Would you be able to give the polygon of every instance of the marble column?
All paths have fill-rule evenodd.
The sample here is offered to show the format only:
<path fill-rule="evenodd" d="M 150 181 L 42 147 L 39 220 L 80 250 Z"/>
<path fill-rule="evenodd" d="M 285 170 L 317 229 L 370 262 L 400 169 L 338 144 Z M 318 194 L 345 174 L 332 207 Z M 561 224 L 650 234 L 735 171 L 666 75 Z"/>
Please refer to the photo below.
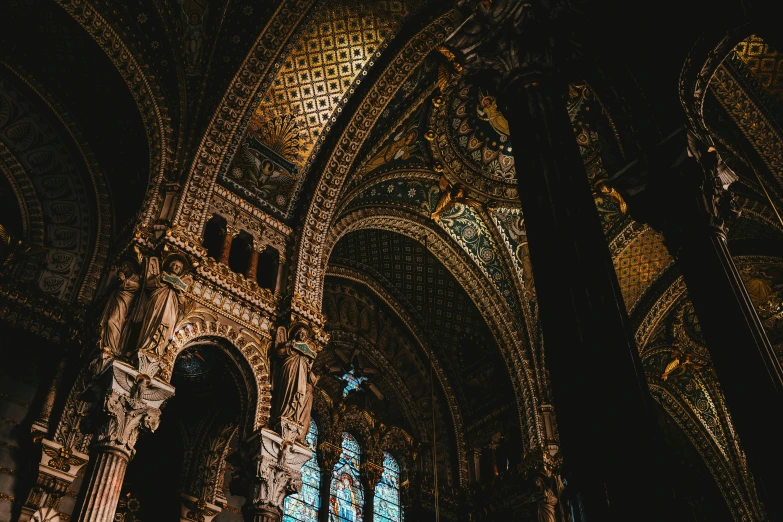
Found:
<path fill-rule="evenodd" d="M 292 437 L 284 439 L 280 434 L 266 428 L 259 431 L 247 444 L 245 461 L 252 463 L 245 471 L 243 485 L 245 492 L 246 502 L 243 508 L 245 522 L 279 522 L 282 518 L 285 497 L 300 491 L 302 486 L 301 468 L 312 456 L 311 450 L 295 441 L 295 432 L 291 432 Z"/>
<path fill-rule="evenodd" d="M 519 191 L 525 223 L 543 334 L 545 357 L 552 385 L 553 404 L 558 414 L 558 427 L 568 479 L 583 494 L 588 517 L 595 520 L 618 521 L 630 520 L 656 522 L 677 519 L 685 510 L 676 507 L 667 480 L 655 412 L 611 258 L 566 106 L 567 83 L 561 69 L 568 65 L 568 37 L 563 37 L 557 11 L 548 12 L 545 4 L 508 0 L 501 2 L 480 2 L 445 42 L 451 53 L 469 77 L 495 96 L 510 128 Z"/>
<path fill-rule="evenodd" d="M 226 225 L 225 232 L 223 238 L 223 242 L 220 254 L 219 262 L 225 265 L 229 265 L 230 254 L 233 240 L 236 235 L 240 232 L 229 225 Z"/>
<path fill-rule="evenodd" d="M 253 282 L 257 282 L 257 274 L 259 258 L 260 253 L 257 242 L 254 239 L 249 246 L 250 251 L 250 257 L 245 275 L 247 279 Z"/>
<path fill-rule="evenodd" d="M 696 314 L 733 421 L 745 451 L 760 494 L 772 520 L 783 519 L 783 475 L 779 472 L 783 462 L 783 448 L 780 444 L 776 418 L 783 413 L 783 371 L 731 256 L 727 242 L 727 220 L 734 214 L 731 196 L 722 184 L 735 177 L 725 175 L 725 166 L 712 148 L 681 128 L 648 154 L 649 160 L 634 161 L 610 180 L 624 197 L 634 218 L 649 225 L 663 234 L 665 243 L 680 269 Z"/>
<path fill-rule="evenodd" d="M 96 428 L 90 453 L 90 461 L 85 474 L 84 482 L 78 496 L 72 519 L 79 522 L 109 522 L 113 521 L 127 466 L 135 451 L 135 444 L 141 431 L 155 431 L 159 424 L 161 406 L 175 392 L 171 386 L 140 373 L 130 366 L 115 360 L 109 364 L 85 392 L 84 400 L 94 404 L 92 420 Z"/>

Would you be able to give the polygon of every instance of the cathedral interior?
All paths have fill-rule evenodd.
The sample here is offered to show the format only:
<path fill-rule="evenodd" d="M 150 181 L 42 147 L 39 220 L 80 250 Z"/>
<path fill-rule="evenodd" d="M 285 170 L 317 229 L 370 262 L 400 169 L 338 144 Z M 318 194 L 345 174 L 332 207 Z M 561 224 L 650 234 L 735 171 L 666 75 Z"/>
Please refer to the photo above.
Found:
<path fill-rule="evenodd" d="M 783 412 L 783 44 L 773 1 L 461 0 L 5 0 L 0 1 L 0 521 L 158 522 L 419 522 L 783 521 L 783 448 L 774 419 Z"/>

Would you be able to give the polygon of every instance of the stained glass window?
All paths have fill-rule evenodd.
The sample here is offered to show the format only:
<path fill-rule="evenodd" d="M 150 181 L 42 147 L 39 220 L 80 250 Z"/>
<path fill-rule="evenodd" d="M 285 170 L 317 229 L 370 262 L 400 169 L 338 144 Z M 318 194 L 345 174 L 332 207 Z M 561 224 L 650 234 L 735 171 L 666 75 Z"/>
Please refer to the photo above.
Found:
<path fill-rule="evenodd" d="M 374 522 L 402 522 L 403 518 L 400 503 L 399 480 L 399 467 L 395 459 L 388 453 L 384 453 L 383 470 L 381 481 L 376 486 L 374 501 Z"/>
<path fill-rule="evenodd" d="M 320 470 L 317 462 L 316 451 L 318 431 L 315 423 L 311 420 L 310 427 L 305 440 L 307 444 L 313 452 L 312 457 L 302 466 L 302 488 L 300 492 L 289 496 L 285 499 L 283 507 L 284 511 L 283 522 L 317 522 L 320 503 L 319 489 L 320 485 Z"/>
<path fill-rule="evenodd" d="M 364 381 L 368 380 L 368 378 L 364 376 L 356 377 L 353 369 L 343 375 L 340 379 L 346 383 L 346 384 L 343 390 L 343 396 L 344 398 L 352 391 L 359 389 L 361 385 Z"/>
<path fill-rule="evenodd" d="M 360 460 L 360 447 L 357 441 L 348 433 L 343 433 L 342 450 L 340 458 L 333 471 L 333 476 L 330 491 L 329 522 L 362 522 L 363 516 L 364 495 L 362 486 L 360 482 L 359 466 Z"/>

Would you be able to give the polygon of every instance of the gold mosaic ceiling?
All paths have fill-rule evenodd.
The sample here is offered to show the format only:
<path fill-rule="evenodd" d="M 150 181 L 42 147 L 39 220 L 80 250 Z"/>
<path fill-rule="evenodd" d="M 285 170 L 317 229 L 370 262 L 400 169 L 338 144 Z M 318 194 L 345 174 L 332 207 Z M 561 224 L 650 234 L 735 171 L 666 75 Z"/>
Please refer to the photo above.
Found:
<path fill-rule="evenodd" d="M 306 163 L 325 128 L 353 91 L 357 79 L 369 69 L 391 35 L 395 33 L 408 11 L 405 3 L 400 1 L 387 1 L 367 3 L 356 3 L 345 0 L 336 2 L 325 0 L 315 7 L 316 16 L 299 31 L 289 57 L 283 63 L 250 123 L 251 132 L 263 127 L 269 116 L 292 116 L 297 129 L 298 144 L 288 148 L 290 156 L 286 158 L 300 169 Z"/>
<path fill-rule="evenodd" d="M 734 50 L 742 61 L 746 64 L 751 73 L 755 76 L 771 96 L 778 101 L 783 101 L 783 55 L 756 35 L 751 35 L 736 46 Z"/>

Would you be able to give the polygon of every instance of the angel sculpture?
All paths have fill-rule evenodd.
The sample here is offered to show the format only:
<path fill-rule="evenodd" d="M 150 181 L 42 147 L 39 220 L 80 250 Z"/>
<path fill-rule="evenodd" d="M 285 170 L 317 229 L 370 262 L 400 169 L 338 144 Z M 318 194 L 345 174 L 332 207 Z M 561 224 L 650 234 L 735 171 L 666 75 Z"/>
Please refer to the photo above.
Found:
<path fill-rule="evenodd" d="M 285 327 L 279 327 L 277 334 L 277 346 L 275 353 L 277 357 L 274 373 L 274 412 L 278 418 L 285 418 L 303 426 L 306 419 L 309 424 L 310 410 L 312 403 L 312 392 L 315 381 L 310 377 L 312 363 L 315 358 L 315 353 L 311 350 L 308 340 L 309 335 L 306 328 L 300 327 L 295 333 L 293 339 L 287 340 Z"/>
<path fill-rule="evenodd" d="M 604 198 L 614 201 L 618 205 L 620 214 L 623 214 L 627 213 L 627 204 L 620 193 L 615 188 L 608 185 L 605 179 L 597 181 L 594 185 L 594 189 L 597 191 L 596 200 L 598 204 L 602 203 Z"/>
<path fill-rule="evenodd" d="M 122 334 L 131 305 L 141 287 L 140 278 L 138 272 L 138 267 L 134 265 L 132 261 L 126 259 L 119 268 L 117 276 L 119 284 L 110 295 L 100 321 L 100 331 L 99 346 L 101 350 L 106 351 L 114 355 L 119 355 L 120 349 L 120 341 Z"/>
<path fill-rule="evenodd" d="M 161 356 L 165 348 L 165 343 L 172 338 L 174 327 L 177 322 L 180 310 L 183 305 L 183 293 L 188 284 L 180 277 L 184 271 L 184 262 L 180 257 L 172 256 L 167 262 L 166 271 L 161 272 L 158 258 L 152 257 L 148 261 L 144 286 L 145 291 L 143 304 L 137 308 L 136 322 L 142 322 L 137 348 L 141 350 L 149 350 Z"/>
<path fill-rule="evenodd" d="M 445 176 L 441 176 L 439 184 L 441 193 L 441 197 L 431 215 L 432 219 L 438 221 L 443 213 L 450 209 L 458 203 L 475 208 L 481 207 L 478 202 L 467 197 L 463 186 L 459 184 L 452 186 Z"/>
<path fill-rule="evenodd" d="M 679 349 L 672 350 L 671 359 L 664 369 L 661 378 L 663 381 L 667 381 L 671 377 L 676 377 L 683 374 L 689 366 L 696 370 L 698 370 L 702 366 L 694 362 L 691 355 L 687 353 L 683 358 L 683 354 Z"/>

